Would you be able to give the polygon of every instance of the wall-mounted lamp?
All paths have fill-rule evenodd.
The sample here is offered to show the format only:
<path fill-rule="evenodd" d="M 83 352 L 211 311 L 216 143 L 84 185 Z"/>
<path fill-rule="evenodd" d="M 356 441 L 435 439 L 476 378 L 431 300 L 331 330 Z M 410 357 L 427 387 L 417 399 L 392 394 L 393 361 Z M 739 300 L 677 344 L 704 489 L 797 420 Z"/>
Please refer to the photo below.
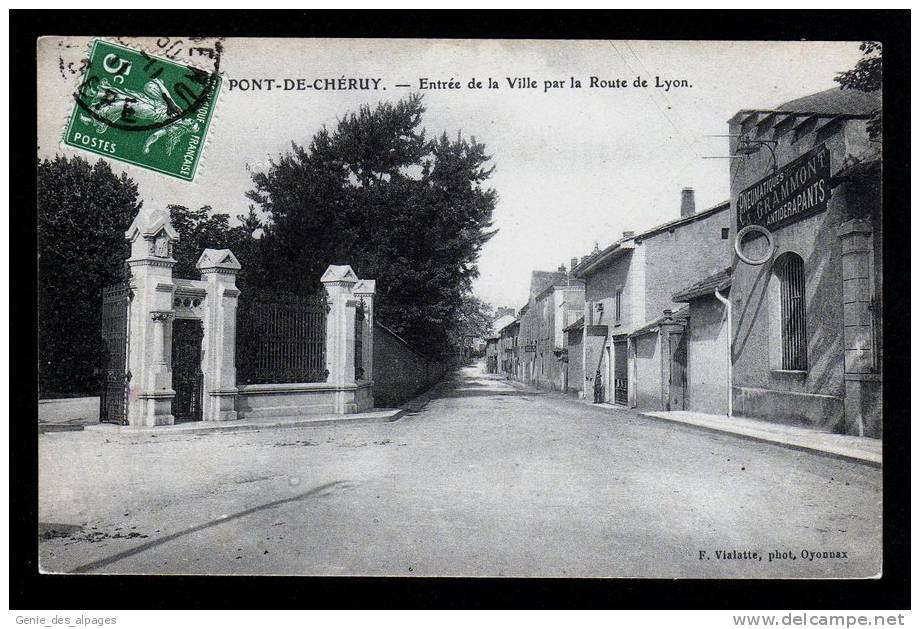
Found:
<path fill-rule="evenodd" d="M 774 148 L 778 145 L 776 140 L 758 140 L 741 137 L 738 141 L 735 151 L 735 155 L 748 156 L 753 155 L 760 151 L 761 148 L 765 147 L 770 151 L 773 161 L 772 168 L 775 173 L 777 169 L 777 164 L 775 152 Z"/>

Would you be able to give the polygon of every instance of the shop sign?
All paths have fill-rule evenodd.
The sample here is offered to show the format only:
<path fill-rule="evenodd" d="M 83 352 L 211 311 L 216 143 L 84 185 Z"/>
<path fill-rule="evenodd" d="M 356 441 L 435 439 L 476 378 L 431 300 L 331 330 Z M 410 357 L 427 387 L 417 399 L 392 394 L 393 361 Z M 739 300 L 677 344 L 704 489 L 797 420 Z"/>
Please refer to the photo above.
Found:
<path fill-rule="evenodd" d="M 821 144 L 798 158 L 784 165 L 774 173 L 742 191 L 738 196 L 736 204 L 738 229 L 754 224 L 762 226 L 772 231 L 827 209 L 827 202 L 830 196 L 830 154 L 825 144 Z"/>

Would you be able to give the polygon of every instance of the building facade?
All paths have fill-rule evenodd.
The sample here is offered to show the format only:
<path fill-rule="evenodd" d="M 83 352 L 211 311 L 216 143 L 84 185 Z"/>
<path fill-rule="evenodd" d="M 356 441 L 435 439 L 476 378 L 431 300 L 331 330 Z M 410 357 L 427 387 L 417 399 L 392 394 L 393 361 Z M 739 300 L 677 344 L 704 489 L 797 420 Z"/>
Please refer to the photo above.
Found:
<path fill-rule="evenodd" d="M 485 361 L 485 365 L 486 373 L 491 374 L 496 374 L 499 372 L 498 367 L 498 344 L 499 338 L 497 336 L 486 338 Z"/>
<path fill-rule="evenodd" d="M 499 339 L 497 351 L 499 363 L 499 373 L 509 378 L 515 378 L 519 376 L 521 365 L 519 353 L 519 339 L 520 321 L 516 317 L 498 330 Z"/>
<path fill-rule="evenodd" d="M 668 397 L 662 395 L 663 381 L 671 379 L 666 370 L 669 361 L 662 358 L 672 353 L 661 344 L 671 340 L 662 336 L 662 324 L 669 335 L 673 323 L 665 320 L 683 306 L 672 300 L 674 293 L 696 280 L 727 266 L 730 259 L 730 222 L 728 201 L 696 213 L 693 189 L 684 189 L 681 193 L 680 218 L 639 233 L 624 232 L 622 238 L 605 249 L 582 260 L 575 270 L 575 276 L 585 279 L 585 310 L 581 346 L 583 398 L 664 411 Z"/>
<path fill-rule="evenodd" d="M 687 353 L 686 376 L 685 409 L 708 414 L 728 415 L 731 410 L 731 341 L 727 302 L 731 285 L 732 269 L 726 268 L 700 281 L 673 296 L 674 302 L 684 302 L 688 304 L 688 317 L 686 325 L 686 347 Z"/>
<path fill-rule="evenodd" d="M 562 265 L 556 272 L 534 271 L 532 275 L 529 302 L 519 310 L 519 318 L 514 329 L 517 333 L 515 369 L 507 375 L 523 382 L 543 388 L 565 391 L 569 384 L 568 364 L 569 360 L 564 329 L 581 316 L 584 308 L 584 281 L 576 278 Z"/>
<path fill-rule="evenodd" d="M 535 366 L 532 383 L 540 387 L 560 391 L 567 391 L 569 379 L 568 367 L 569 361 L 564 329 L 584 314 L 584 282 L 566 273 L 564 265 L 559 271 L 562 276 L 544 289 L 535 297 L 532 311 L 535 315 L 536 324 L 535 355 L 538 362 Z"/>
<path fill-rule="evenodd" d="M 731 164 L 731 241 L 742 231 L 733 266 L 731 293 L 732 323 L 732 402 L 734 414 L 793 421 L 855 435 L 881 436 L 882 327 L 882 230 L 880 206 L 880 143 L 871 138 L 867 124 L 881 104 L 881 94 L 834 89 L 787 103 L 774 110 L 741 110 L 728 122 L 732 153 L 743 157 Z"/>

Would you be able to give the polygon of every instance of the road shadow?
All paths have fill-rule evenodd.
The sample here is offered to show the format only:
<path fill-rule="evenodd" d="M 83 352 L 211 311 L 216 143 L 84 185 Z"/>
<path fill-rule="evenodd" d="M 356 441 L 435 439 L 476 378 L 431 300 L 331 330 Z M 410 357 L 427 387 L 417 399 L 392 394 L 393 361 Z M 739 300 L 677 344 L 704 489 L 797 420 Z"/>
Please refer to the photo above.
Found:
<path fill-rule="evenodd" d="M 150 541 L 112 555 L 77 567 L 69 572 L 76 574 L 90 572 L 124 559 L 147 551 L 151 549 L 176 539 L 196 533 L 203 530 L 242 518 L 255 513 L 323 494 L 337 488 L 344 489 L 352 486 L 349 481 L 335 481 L 317 487 L 297 495 L 256 506 L 225 517 L 221 517 Z"/>

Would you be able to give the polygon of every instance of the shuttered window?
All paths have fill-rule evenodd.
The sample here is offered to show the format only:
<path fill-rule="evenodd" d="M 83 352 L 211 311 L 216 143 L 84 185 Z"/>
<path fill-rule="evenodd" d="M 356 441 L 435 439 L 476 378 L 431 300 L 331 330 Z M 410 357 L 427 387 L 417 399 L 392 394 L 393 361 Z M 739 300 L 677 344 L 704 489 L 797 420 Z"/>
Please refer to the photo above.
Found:
<path fill-rule="evenodd" d="M 782 349 L 782 370 L 807 370 L 807 342 L 804 264 L 802 258 L 793 253 L 786 253 L 777 260 L 774 267 L 779 285 L 781 337 Z"/>

